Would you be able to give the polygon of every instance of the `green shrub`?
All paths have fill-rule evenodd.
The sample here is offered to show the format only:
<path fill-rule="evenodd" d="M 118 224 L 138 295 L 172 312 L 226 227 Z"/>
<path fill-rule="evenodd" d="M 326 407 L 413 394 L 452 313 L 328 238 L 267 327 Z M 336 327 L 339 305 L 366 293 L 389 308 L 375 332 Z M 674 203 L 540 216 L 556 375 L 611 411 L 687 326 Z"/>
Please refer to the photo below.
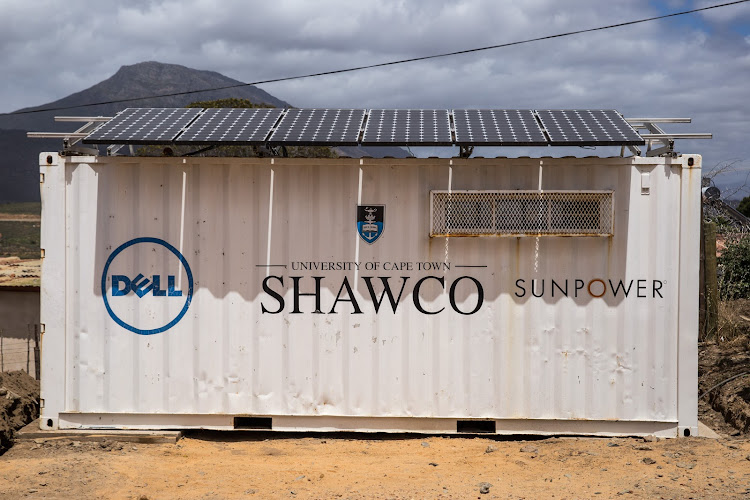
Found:
<path fill-rule="evenodd" d="M 255 104 L 246 99 L 232 98 L 227 98 L 211 101 L 204 101 L 194 102 L 185 106 L 188 108 L 273 108 L 275 106 L 264 103 Z"/>
<path fill-rule="evenodd" d="M 750 196 L 749 196 L 742 199 L 739 204 L 737 210 L 741 213 L 747 217 L 750 217 Z"/>
<path fill-rule="evenodd" d="M 738 240 L 728 243 L 722 254 L 717 260 L 721 270 L 721 274 L 719 280 L 719 294 L 721 299 L 728 300 L 744 298 L 750 298 L 750 236 L 746 236 Z"/>

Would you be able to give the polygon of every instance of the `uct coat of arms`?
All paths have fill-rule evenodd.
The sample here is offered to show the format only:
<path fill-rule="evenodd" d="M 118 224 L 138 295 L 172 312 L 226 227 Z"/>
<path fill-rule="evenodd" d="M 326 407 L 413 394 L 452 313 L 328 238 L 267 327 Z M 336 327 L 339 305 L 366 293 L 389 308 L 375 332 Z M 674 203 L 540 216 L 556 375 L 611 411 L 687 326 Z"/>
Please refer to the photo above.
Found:
<path fill-rule="evenodd" d="M 384 229 L 385 209 L 385 205 L 357 205 L 357 228 L 359 236 L 368 244 L 374 243 L 382 234 Z"/>

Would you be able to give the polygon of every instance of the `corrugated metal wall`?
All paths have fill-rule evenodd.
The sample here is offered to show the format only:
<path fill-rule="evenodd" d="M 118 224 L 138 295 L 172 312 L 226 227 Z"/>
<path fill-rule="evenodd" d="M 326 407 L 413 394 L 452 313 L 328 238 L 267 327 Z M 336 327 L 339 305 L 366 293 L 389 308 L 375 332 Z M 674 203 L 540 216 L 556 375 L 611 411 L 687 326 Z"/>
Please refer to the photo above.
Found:
<path fill-rule="evenodd" d="M 66 300 L 64 411 L 90 413 L 181 413 L 482 418 L 567 419 L 677 421 L 677 368 L 678 258 L 681 168 L 660 157 L 646 160 L 612 159 L 326 160 L 97 158 L 95 162 L 65 164 Z M 615 237 L 430 238 L 430 189 L 539 189 L 615 191 Z M 194 296 L 185 317 L 168 331 L 141 336 L 118 325 L 107 312 L 101 293 L 102 272 L 113 250 L 133 238 L 160 238 L 181 251 L 193 272 Z M 148 244 L 119 265 L 125 275 L 175 275 L 184 291 L 185 271 Z M 454 312 L 449 302 L 449 287 L 459 276 L 471 276 L 483 286 L 484 305 L 472 316 Z M 374 244 L 367 244 L 356 234 L 356 205 L 368 203 L 386 205 L 385 231 Z M 132 324 L 174 316 L 180 305 L 146 297 L 154 306 L 141 312 L 127 312 L 139 299 L 132 293 L 118 302 L 118 313 Z M 364 278 L 371 275 L 380 295 L 380 277 L 388 277 L 396 295 L 404 277 L 408 277 L 396 314 L 386 300 L 376 315 Z M 303 293 L 315 291 L 314 275 L 322 277 L 322 314 L 313 314 L 315 298 L 300 298 L 301 314 L 293 314 L 292 276 L 299 276 Z M 476 289 L 464 279 L 454 290 L 458 309 L 470 312 L 477 302 Z M 360 262 L 361 270 L 314 271 L 294 269 L 307 262 Z M 416 309 L 411 291 L 418 280 L 430 274 L 445 279 L 444 291 L 436 280 L 425 281 L 420 294 L 423 309 L 441 313 L 425 315 Z M 330 313 L 346 276 L 363 314 L 352 314 L 352 304 L 341 300 Z M 262 290 L 263 280 L 271 274 L 284 280 L 269 279 L 269 287 L 284 294 L 285 308 L 279 315 L 261 312 L 279 308 L 279 302 Z M 608 281 L 646 280 L 640 292 L 635 281 L 627 297 L 613 294 Z M 384 270 L 385 263 L 412 263 L 413 270 Z M 650 193 L 641 195 L 641 173 L 650 172 Z M 64 214 L 46 214 L 44 224 L 55 224 Z M 419 262 L 433 262 L 440 270 L 418 270 Z M 568 282 L 568 297 L 551 284 Z M 365 269 L 365 263 L 380 263 L 377 271 Z M 573 297 L 577 279 L 586 284 Z M 111 274 L 105 277 L 108 294 L 112 283 Z"/>

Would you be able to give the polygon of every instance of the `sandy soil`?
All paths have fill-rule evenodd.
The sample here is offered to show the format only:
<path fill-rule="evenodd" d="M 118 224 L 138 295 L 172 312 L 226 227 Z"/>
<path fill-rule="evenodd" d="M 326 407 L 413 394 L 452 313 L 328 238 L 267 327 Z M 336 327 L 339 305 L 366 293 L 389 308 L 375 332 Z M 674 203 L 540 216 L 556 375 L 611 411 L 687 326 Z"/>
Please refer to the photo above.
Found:
<path fill-rule="evenodd" d="M 41 216 L 33 214 L 9 214 L 0 212 L 0 221 L 41 221 Z"/>
<path fill-rule="evenodd" d="M 746 438 L 721 439 L 687 438 L 647 442 L 642 439 L 555 438 L 533 441 L 499 441 L 481 438 L 407 437 L 372 439 L 323 436 L 303 437 L 256 435 L 253 439 L 237 440 L 237 434 L 215 434 L 202 433 L 165 446 L 107 442 L 82 443 L 64 439 L 19 442 L 0 459 L 0 499 L 33 498 L 121 498 L 125 499 L 200 498 L 619 498 L 746 498 L 750 493 L 750 440 Z"/>
<path fill-rule="evenodd" d="M 742 299 L 720 304 L 720 336 L 723 340 L 699 344 L 699 394 L 706 394 L 701 399 L 699 409 L 699 418 L 715 429 L 721 425 L 718 421 L 723 420 L 736 431 L 723 431 L 728 434 L 739 432 L 746 434 L 750 433 L 750 299 Z M 711 408 L 719 414 L 719 418 L 712 420 L 707 408 Z"/>
<path fill-rule="evenodd" d="M 5 258 L 0 258 L 0 286 L 39 286 L 41 273 L 41 260 L 22 260 L 17 257 L 9 257 Z"/>

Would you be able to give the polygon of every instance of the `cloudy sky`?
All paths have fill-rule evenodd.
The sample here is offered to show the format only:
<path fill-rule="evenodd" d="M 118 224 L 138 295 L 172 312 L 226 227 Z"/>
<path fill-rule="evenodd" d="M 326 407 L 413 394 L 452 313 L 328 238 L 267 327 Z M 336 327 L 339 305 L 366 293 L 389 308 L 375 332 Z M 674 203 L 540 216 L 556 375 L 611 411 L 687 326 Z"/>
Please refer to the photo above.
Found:
<path fill-rule="evenodd" d="M 98 0 L 0 0 L 0 67 L 4 68 L 0 91 L 0 113 L 46 103 L 91 86 L 115 73 L 120 66 L 150 60 L 215 71 L 245 82 L 324 71 L 487 46 L 606 25 L 723 3 L 719 0 L 529 0 L 514 2 L 496 0 L 366 1 L 339 0 L 251 2 L 235 0 L 136 0 L 114 3 Z M 750 2 L 685 16 L 517 46 L 352 73 L 263 85 L 264 90 L 298 107 L 415 108 L 616 108 L 627 117 L 692 117 L 692 125 L 665 125 L 669 131 L 713 132 L 714 140 L 677 141 L 678 151 L 704 154 L 704 169 L 732 163 L 731 171 L 717 178 L 719 185 L 741 185 L 750 171 Z M 485 155 L 548 154 L 507 149 Z M 613 154 L 600 148 L 597 152 L 579 150 L 576 155 Z"/>

